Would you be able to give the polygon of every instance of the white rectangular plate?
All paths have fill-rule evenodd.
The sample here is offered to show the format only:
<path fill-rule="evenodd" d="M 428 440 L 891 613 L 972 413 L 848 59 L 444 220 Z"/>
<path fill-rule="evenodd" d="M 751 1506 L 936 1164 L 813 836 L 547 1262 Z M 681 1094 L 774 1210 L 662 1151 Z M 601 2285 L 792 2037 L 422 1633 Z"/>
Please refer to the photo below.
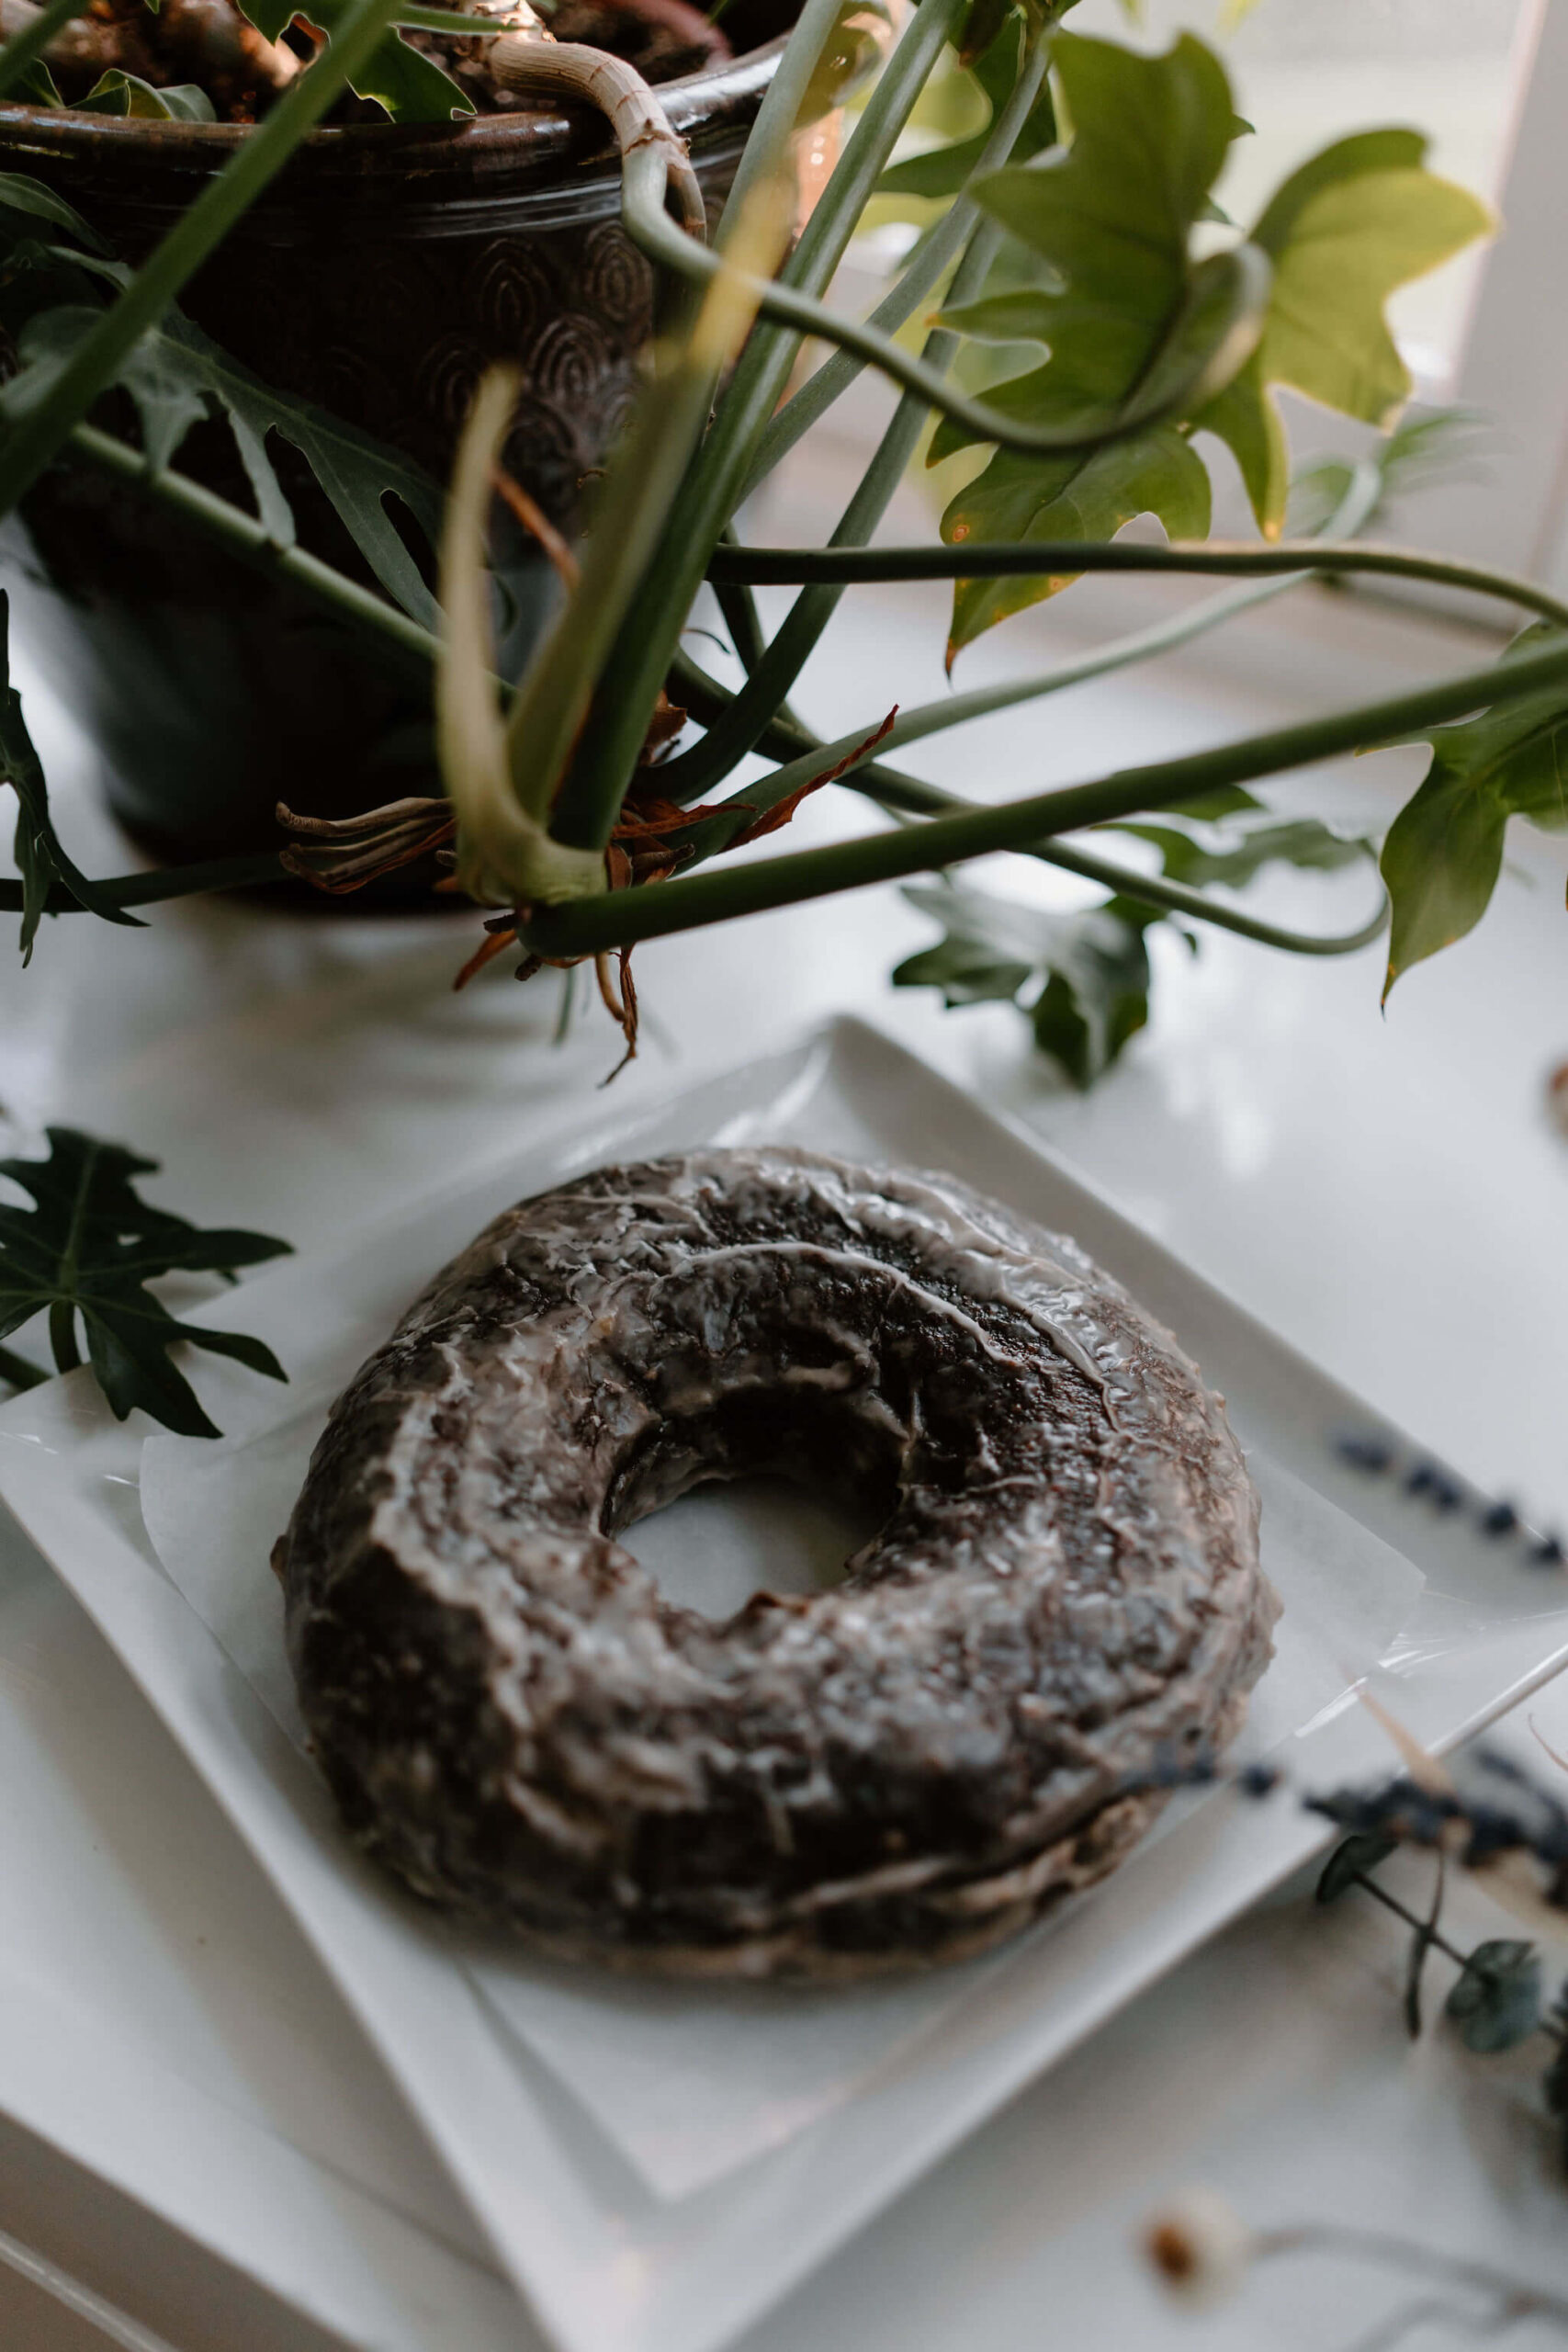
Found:
<path fill-rule="evenodd" d="M 83 1374 L 20 1396 L 0 1415 L 0 1492 L 106 1634 L 241 1832 L 358 2016 L 520 2289 L 569 2352 L 714 2352 L 1018 2088 L 1310 1853 L 1323 1832 L 1291 1802 L 1204 1804 L 987 1977 L 987 2000 L 951 2010 L 845 2106 L 696 2195 L 661 2203 L 545 2069 L 501 2043 L 432 1915 L 399 1896 L 344 1845 L 321 1786 L 209 1631 L 158 1566 L 141 1523 L 135 1480 L 142 1429 L 115 1425 Z M 710 1140 L 785 1139 L 892 1163 L 939 1165 L 1077 1238 L 1177 1333 L 1223 1392 L 1241 1437 L 1415 1561 L 1429 1580 L 1393 1656 L 1367 1677 L 1420 1739 L 1438 1747 L 1475 1729 L 1568 1661 L 1568 1612 L 1540 1613 L 1528 1579 L 1506 1574 L 1467 1530 L 1436 1521 L 1340 1466 L 1332 1438 L 1374 1418 L 1008 1127 L 873 1031 L 843 1022 L 795 1051 L 715 1080 L 633 1121 L 596 1102 L 592 1126 L 569 1142 L 515 1155 L 326 1257 L 258 1279 L 208 1317 L 263 1334 L 288 1363 L 332 1340 L 374 1345 L 425 1277 L 510 1200 L 607 1159 Z M 1344 1704 L 1289 1743 L 1292 1772 L 1320 1787 L 1387 1755 L 1364 1711 Z M 223 1368 L 203 1386 L 226 1428 L 257 1409 L 241 1376 Z"/>

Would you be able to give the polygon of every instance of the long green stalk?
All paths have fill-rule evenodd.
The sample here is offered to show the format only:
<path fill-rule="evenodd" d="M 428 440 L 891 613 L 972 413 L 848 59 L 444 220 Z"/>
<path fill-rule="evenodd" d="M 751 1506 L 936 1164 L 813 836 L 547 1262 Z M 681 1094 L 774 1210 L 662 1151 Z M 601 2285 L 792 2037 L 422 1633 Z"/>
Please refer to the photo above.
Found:
<path fill-rule="evenodd" d="M 141 334 L 153 324 L 332 105 L 343 86 L 367 59 L 396 15 L 397 0 L 351 0 L 335 36 L 259 127 L 240 144 L 222 171 L 179 218 L 63 368 L 24 407 L 11 409 L 11 427 L 0 446 L 0 514 L 11 509 L 115 377 Z M 26 395 L 26 375 L 12 389 Z"/>
<path fill-rule="evenodd" d="M 720 720 L 690 750 L 664 765 L 662 787 L 673 800 L 694 800 L 732 770 L 754 746 L 778 707 L 788 695 L 845 591 L 819 585 L 804 589 L 770 642 L 747 685 Z M 872 536 L 906 474 L 930 412 L 922 396 L 905 392 L 831 537 L 831 546 L 863 547 Z M 954 301 L 973 299 L 989 272 L 1002 232 L 987 222 L 976 231 L 954 283 Z M 950 364 L 959 338 L 944 329 L 934 329 L 925 341 L 925 357 L 935 369 Z"/>
<path fill-rule="evenodd" d="M 35 17 L 23 29 L 7 39 L 0 51 L 0 100 L 14 89 L 27 70 L 42 56 L 44 50 L 67 23 L 85 12 L 89 0 L 45 0 Z"/>
<path fill-rule="evenodd" d="M 1411 730 L 1568 684 L 1567 645 L 1433 683 L 1412 692 L 1170 761 L 1117 772 L 1106 778 L 995 807 L 934 819 L 915 827 L 637 889 L 581 899 L 570 907 L 536 910 L 519 931 L 525 948 L 547 955 L 582 955 L 948 865 L 993 852 L 1027 850 L 1041 837 L 1098 824 L 1373 745 Z"/>
<path fill-rule="evenodd" d="M 711 553 L 733 514 L 756 440 L 782 395 L 798 345 L 799 334 L 758 324 L 734 372 L 706 439 L 685 479 L 674 526 L 639 583 L 607 662 L 551 827 L 558 840 L 579 846 L 603 846 L 638 756 L 651 714 Z M 962 9 L 965 0 L 918 0 L 917 7 L 865 107 L 780 279 L 808 294 L 822 291 L 840 259 L 873 188 Z M 789 49 L 815 24 L 815 0 L 809 0 Z"/>
<path fill-rule="evenodd" d="M 1283 952 L 1328 957 L 1356 952 L 1385 929 L 1389 913 L 1386 892 L 1376 912 L 1352 933 L 1325 935 L 1272 924 L 1224 905 L 1203 892 L 1102 859 L 1061 842 L 1049 839 L 1030 842 L 1021 854 L 1100 884 L 1110 890 Z M 973 805 L 932 784 L 887 766 L 880 757 L 859 764 L 842 779 L 845 786 L 895 815 L 919 816 L 953 812 Z M 730 694 L 683 655 L 676 674 L 679 694 L 699 718 L 710 719 L 732 699 Z M 766 747 L 770 756 L 785 759 L 814 751 L 820 767 L 827 747 L 793 721 L 784 727 L 774 721 Z M 753 806 L 766 807 L 771 801 L 772 780 L 747 788 Z"/>
<path fill-rule="evenodd" d="M 755 669 L 745 691 L 696 746 L 666 766 L 663 782 L 671 798 L 697 798 L 752 749 L 778 705 L 786 698 L 838 606 L 843 590 L 820 585 L 803 590 Z M 908 469 L 931 412 L 924 396 L 906 390 L 829 544 L 863 547 L 873 536 Z M 1039 95 L 1046 69 L 1045 49 L 1037 43 L 1024 55 L 1018 82 L 995 124 L 977 169 L 1004 164 Z M 973 230 L 948 297 L 954 306 L 976 299 L 983 289 L 1003 239 L 1000 224 L 985 220 Z M 934 375 L 944 378 L 960 346 L 959 335 L 938 326 L 925 337 L 921 363 Z"/>
<path fill-rule="evenodd" d="M 1503 572 L 1427 556 L 1417 551 L 1380 546 L 1309 541 L 1262 547 L 1246 543 L 1211 542 L 1158 546 L 1121 540 L 1088 543 L 1049 542 L 847 549 L 727 548 L 716 549 L 708 565 L 710 577 L 754 584 L 863 583 L 1103 572 L 1135 572 L 1265 576 L 1305 571 L 1319 574 L 1373 574 L 1427 581 L 1506 601 L 1568 628 L 1568 605 L 1534 583 Z"/>
<path fill-rule="evenodd" d="M 292 879 L 276 853 L 259 853 L 228 859 L 196 863 L 97 881 L 93 888 L 101 899 L 118 908 L 156 904 L 195 895 L 265 886 Z M 57 886 L 51 888 L 46 904 L 47 913 L 58 915 L 90 911 L 68 891 Z M 25 905 L 23 885 L 18 881 L 0 880 L 0 912 L 20 912 Z"/>

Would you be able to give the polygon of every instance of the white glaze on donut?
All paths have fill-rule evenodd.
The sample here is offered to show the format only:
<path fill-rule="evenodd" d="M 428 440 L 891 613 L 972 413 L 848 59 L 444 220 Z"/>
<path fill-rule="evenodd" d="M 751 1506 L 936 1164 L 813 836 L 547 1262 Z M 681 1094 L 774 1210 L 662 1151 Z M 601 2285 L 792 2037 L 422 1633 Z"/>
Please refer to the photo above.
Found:
<path fill-rule="evenodd" d="M 279 1553 L 291 1657 L 316 1750 L 355 1835 L 428 1897 L 514 1927 L 552 1951 L 683 1973 L 843 1974 L 957 1956 L 995 1941 L 1120 1859 L 1162 1803 L 1150 1777 L 1231 1737 L 1267 1657 L 1277 1603 L 1257 1564 L 1257 1500 L 1222 1408 L 1172 1340 L 1078 1250 L 945 1177 L 868 1171 L 794 1149 L 707 1150 L 598 1173 L 507 1212 L 437 1277 L 335 1407 Z M 881 1498 L 888 1517 L 837 1587 L 801 1601 L 760 1595 L 722 1625 L 667 1603 L 617 1532 L 701 1479 L 763 1469 Z"/>

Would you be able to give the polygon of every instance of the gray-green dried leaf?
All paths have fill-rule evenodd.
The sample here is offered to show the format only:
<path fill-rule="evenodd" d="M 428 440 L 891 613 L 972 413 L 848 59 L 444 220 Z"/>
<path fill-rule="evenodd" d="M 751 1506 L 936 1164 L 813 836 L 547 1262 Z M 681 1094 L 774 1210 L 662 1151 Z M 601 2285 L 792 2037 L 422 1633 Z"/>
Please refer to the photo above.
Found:
<path fill-rule="evenodd" d="M 1371 1873 L 1397 1849 L 1397 1839 L 1379 1833 L 1363 1833 L 1346 1838 L 1333 1851 L 1319 1876 L 1314 1894 L 1317 1903 L 1325 1905 L 1337 1901 L 1364 1876 Z"/>
<path fill-rule="evenodd" d="M 1448 1996 L 1445 2010 L 1467 2049 L 1481 2054 L 1495 2054 L 1525 2040 L 1540 2023 L 1541 1980 L 1540 1958 L 1533 1945 L 1521 1939 L 1500 1939 L 1484 1941 L 1472 1952 Z"/>

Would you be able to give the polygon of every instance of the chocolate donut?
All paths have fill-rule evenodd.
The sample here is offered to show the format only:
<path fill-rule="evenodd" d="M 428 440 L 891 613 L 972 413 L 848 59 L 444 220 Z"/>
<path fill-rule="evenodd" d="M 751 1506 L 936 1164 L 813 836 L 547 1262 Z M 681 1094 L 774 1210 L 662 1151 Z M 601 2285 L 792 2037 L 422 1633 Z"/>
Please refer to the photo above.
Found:
<path fill-rule="evenodd" d="M 1077 1249 L 942 1175 L 874 1172 L 793 1148 L 709 1149 L 599 1171 L 510 1209 L 438 1275 L 336 1404 L 278 1553 L 291 1660 L 316 1753 L 354 1836 L 425 1897 L 514 1929 L 555 1953 L 681 1973 L 844 1975 L 972 1954 L 1114 1865 L 1150 1823 L 1171 1767 L 1226 1742 L 1268 1658 L 1277 1602 L 1257 1562 L 1258 1501 L 1221 1405 L 1172 1340 Z M 759 1593 L 724 1623 L 669 1603 L 620 1537 L 636 1520 L 702 1481 L 768 1470 L 870 1502 L 886 1517 L 838 1585 L 804 1600 Z"/>

